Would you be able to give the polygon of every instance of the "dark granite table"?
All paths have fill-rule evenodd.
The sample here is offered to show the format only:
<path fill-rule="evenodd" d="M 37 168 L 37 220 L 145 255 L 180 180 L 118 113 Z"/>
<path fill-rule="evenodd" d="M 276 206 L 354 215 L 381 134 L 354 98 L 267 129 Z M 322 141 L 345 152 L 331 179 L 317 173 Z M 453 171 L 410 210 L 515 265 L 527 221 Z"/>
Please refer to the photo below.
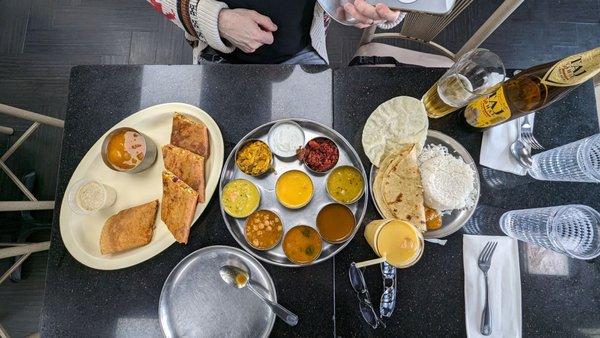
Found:
<path fill-rule="evenodd" d="M 89 147 L 107 130 L 121 119 L 143 108 L 160 103 L 177 101 L 197 105 L 211 114 L 223 132 L 227 155 L 242 136 L 258 125 L 284 117 L 301 117 L 315 120 L 334 127 L 353 144 L 368 165 L 360 144 L 362 125 L 372 110 L 383 101 L 398 95 L 421 96 L 443 72 L 439 70 L 399 68 L 357 68 L 332 71 L 322 67 L 278 66 L 217 66 L 84 66 L 74 68 L 72 73 L 57 192 L 57 206 L 61 201 L 70 176 Z M 300 317 L 300 324 L 292 329 L 278 320 L 272 332 L 273 336 L 400 336 L 416 334 L 423 336 L 465 336 L 462 253 L 462 233 L 498 234 L 497 218 L 504 210 L 581 202 L 600 210 L 600 185 L 540 182 L 479 167 L 483 194 L 474 217 L 461 232 L 450 236 L 446 246 L 428 245 L 423 258 L 415 267 L 399 271 L 399 301 L 394 315 L 387 321 L 388 329 L 372 330 L 362 319 L 358 311 L 357 301 L 346 277 L 349 262 L 372 258 L 372 253 L 362 235 L 358 235 L 336 258 L 308 268 L 290 269 L 264 264 L 276 284 L 279 301 L 295 311 Z M 60 237 L 57 208 L 55 214 L 40 332 L 45 336 L 161 336 L 157 315 L 158 300 L 162 285 L 169 272 L 182 258 L 201 247 L 217 244 L 237 246 L 222 221 L 217 198 L 213 198 L 205 212 L 191 229 L 190 242 L 185 246 L 175 244 L 150 260 L 129 268 L 113 271 L 94 270 L 79 263 L 68 253 Z M 557 264 L 544 268 L 532 260 L 532 248 L 520 243 L 523 310 L 523 331 L 525 336 L 587 336 L 597 334 L 600 323 L 600 263 L 571 260 L 560 256 L 552 258 Z M 537 117 L 536 133 L 547 147 L 552 147 L 596 133 L 598 126 L 592 86 L 588 83 Z M 453 116 L 431 122 L 431 128 L 440 130 L 457 139 L 478 159 L 481 134 L 468 132 L 461 128 Z M 377 267 L 367 269 L 365 274 L 375 302 L 381 290 L 381 280 Z M 363 224 L 378 217 L 371 203 Z"/>

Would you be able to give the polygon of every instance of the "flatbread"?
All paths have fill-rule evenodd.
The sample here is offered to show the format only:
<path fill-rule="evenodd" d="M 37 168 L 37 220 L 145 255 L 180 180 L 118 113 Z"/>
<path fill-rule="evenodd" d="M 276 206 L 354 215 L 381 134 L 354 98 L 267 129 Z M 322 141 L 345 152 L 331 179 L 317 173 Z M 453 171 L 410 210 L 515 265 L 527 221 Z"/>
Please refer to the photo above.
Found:
<path fill-rule="evenodd" d="M 424 205 L 423 200 L 423 191 L 420 173 L 417 161 L 417 145 L 411 144 L 402 147 L 398 149 L 382 161 L 382 165 L 376 175 L 374 187 L 374 195 L 384 217 L 405 220 L 409 222 L 422 231 L 426 231 L 426 222 Z"/>
<path fill-rule="evenodd" d="M 175 113 L 173 119 L 171 137 L 170 143 L 181 148 L 183 148 L 204 157 L 206 160 L 209 156 L 209 140 L 208 129 L 203 123 L 194 121 L 187 117 L 179 113 Z"/>
<path fill-rule="evenodd" d="M 183 181 L 198 193 L 198 202 L 202 204 L 205 200 L 205 190 L 204 157 L 182 148 L 169 144 L 162 147 L 162 152 L 165 168 Z"/>
<path fill-rule="evenodd" d="M 161 214 L 161 219 L 166 225 L 177 241 L 181 243 L 186 244 L 188 240 L 190 230 L 197 205 L 198 193 L 170 171 L 163 171 L 162 177 L 163 183 L 163 192 Z"/>
<path fill-rule="evenodd" d="M 427 114 L 424 105 L 417 99 L 405 96 L 400 96 L 391 99 L 383 103 L 374 110 L 367 120 L 364 127 L 362 137 L 362 143 L 365 153 L 369 159 L 375 166 L 380 167 L 380 162 L 404 144 L 417 144 L 418 151 L 420 152 L 424 146 L 427 134 L 428 124 Z"/>
<path fill-rule="evenodd" d="M 159 202 L 155 200 L 148 203 L 122 210 L 116 214 L 108 218 L 103 227 L 100 238 L 100 250 L 102 254 L 111 254 L 120 252 L 143 246 L 147 244 L 151 241 L 153 234 Z"/>

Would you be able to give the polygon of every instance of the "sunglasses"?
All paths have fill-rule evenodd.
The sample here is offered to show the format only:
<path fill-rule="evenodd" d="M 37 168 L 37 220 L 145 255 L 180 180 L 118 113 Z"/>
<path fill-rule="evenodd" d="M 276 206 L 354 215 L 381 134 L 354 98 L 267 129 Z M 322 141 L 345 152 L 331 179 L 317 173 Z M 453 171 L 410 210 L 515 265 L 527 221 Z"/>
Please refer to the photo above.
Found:
<path fill-rule="evenodd" d="M 356 267 L 355 263 L 351 263 L 349 271 L 349 278 L 352 286 L 359 300 L 359 307 L 361 314 L 366 322 L 375 329 L 380 326 L 384 328 L 386 327 L 385 323 L 380 319 L 372 305 L 370 297 L 362 271 Z"/>

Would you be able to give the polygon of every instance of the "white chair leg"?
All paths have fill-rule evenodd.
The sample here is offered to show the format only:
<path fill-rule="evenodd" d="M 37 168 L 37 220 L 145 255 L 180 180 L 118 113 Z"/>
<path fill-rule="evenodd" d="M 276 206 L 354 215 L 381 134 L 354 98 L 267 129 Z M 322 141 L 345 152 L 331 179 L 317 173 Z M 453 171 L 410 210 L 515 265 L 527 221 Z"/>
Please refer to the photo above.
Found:
<path fill-rule="evenodd" d="M 8 127 L 0 126 L 0 133 L 2 134 L 11 135 L 15 132 L 14 131 L 12 128 Z"/>
<path fill-rule="evenodd" d="M 484 23 L 471 37 L 456 54 L 456 58 L 458 58 L 467 52 L 479 46 L 512 14 L 512 12 L 518 8 L 524 0 L 505 0 L 496 10 Z"/>
<path fill-rule="evenodd" d="M 0 201 L 0 212 L 15 211 L 40 210 L 50 210 L 54 209 L 55 201 Z"/>
<path fill-rule="evenodd" d="M 44 241 L 46 242 L 32 243 L 25 245 L 21 245 L 10 247 L 0 249 L 0 259 L 19 256 L 24 255 L 28 255 L 37 252 L 48 250 L 50 246 L 50 241 Z"/>
<path fill-rule="evenodd" d="M 61 128 L 64 128 L 64 121 L 59 119 L 43 115 L 22 109 L 2 104 L 0 104 L 0 113 L 2 113 L 19 118 L 25 119 L 31 121 L 49 125 Z"/>
<path fill-rule="evenodd" d="M 3 326 L 0 323 L 0 338 L 10 338 L 10 336 Z"/>
<path fill-rule="evenodd" d="M 31 254 L 32 253 L 27 253 L 18 258 L 16 262 L 0 277 L 0 284 L 10 276 L 14 270 L 16 270 Z"/>

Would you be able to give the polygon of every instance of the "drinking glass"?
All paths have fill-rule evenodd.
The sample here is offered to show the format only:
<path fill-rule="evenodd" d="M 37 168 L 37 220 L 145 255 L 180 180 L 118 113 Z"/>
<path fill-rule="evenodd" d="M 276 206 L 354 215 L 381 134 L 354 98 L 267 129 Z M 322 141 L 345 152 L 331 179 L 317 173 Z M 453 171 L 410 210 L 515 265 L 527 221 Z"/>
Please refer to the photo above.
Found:
<path fill-rule="evenodd" d="M 500 226 L 505 234 L 519 240 L 541 246 L 577 259 L 592 259 L 600 255 L 600 213 L 586 205 L 566 205 L 562 206 L 517 210 L 507 212 L 503 214 L 500 220 Z"/>
<path fill-rule="evenodd" d="M 461 56 L 456 62 L 427 92 L 422 99 L 430 118 L 439 118 L 467 105 L 472 100 L 495 91 L 505 78 L 505 68 L 500 58 L 495 54 L 485 49 L 477 48 Z"/>
<path fill-rule="evenodd" d="M 537 154 L 532 157 L 533 162 L 529 174 L 537 180 L 583 182 L 600 183 L 600 133 L 587 138 L 577 141 Z"/>

